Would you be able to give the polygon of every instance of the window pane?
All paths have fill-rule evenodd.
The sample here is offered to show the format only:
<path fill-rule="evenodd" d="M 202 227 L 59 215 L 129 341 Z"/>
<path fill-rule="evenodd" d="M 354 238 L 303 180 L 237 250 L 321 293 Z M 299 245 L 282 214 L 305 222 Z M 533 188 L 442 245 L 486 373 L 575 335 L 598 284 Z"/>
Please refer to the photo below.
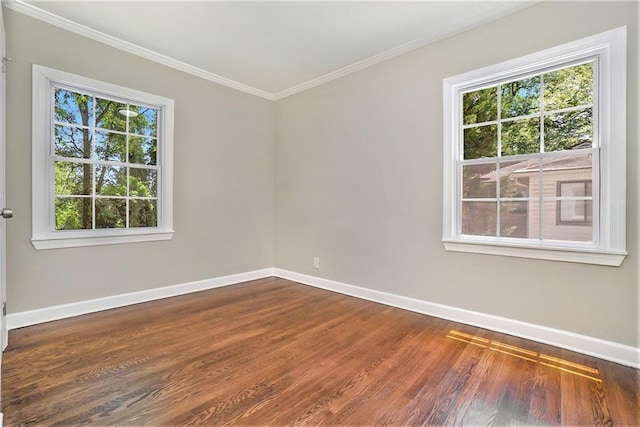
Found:
<path fill-rule="evenodd" d="M 501 85 L 501 118 L 507 118 L 516 117 L 535 113 L 539 111 L 540 103 L 540 76 L 524 79 Z"/>
<path fill-rule="evenodd" d="M 137 116 L 129 118 L 129 132 L 133 134 L 155 137 L 157 136 L 157 124 L 158 110 L 148 107 L 143 107 L 132 105 L 128 107 L 133 111 L 138 112 Z"/>
<path fill-rule="evenodd" d="M 528 230 L 529 216 L 529 201 L 511 201 L 500 203 L 500 237 L 506 237 L 521 238 L 538 237 L 536 236 L 529 236 Z"/>
<path fill-rule="evenodd" d="M 567 150 L 574 148 L 587 148 L 592 146 L 593 135 L 592 116 L 592 109 L 581 110 L 549 115 L 544 118 L 545 148 L 545 152 Z"/>
<path fill-rule="evenodd" d="M 67 162 L 55 162 L 55 195 L 91 195 L 93 182 L 92 179 L 92 165 L 79 163 Z"/>
<path fill-rule="evenodd" d="M 511 198 L 530 197 L 532 186 L 538 187 L 539 179 L 540 162 L 538 158 L 521 161 L 500 162 L 500 197 L 505 198 Z"/>
<path fill-rule="evenodd" d="M 87 129 L 68 126 L 56 125 L 55 128 L 55 153 L 60 156 L 74 158 L 89 158 L 91 150 L 91 132 Z"/>
<path fill-rule="evenodd" d="M 575 241 L 592 241 L 593 237 L 592 214 L 592 205 L 591 201 L 565 201 L 549 201 L 544 203 L 544 229 L 543 234 L 545 239 Z M 563 216 L 568 221 L 562 221 Z"/>
<path fill-rule="evenodd" d="M 569 184 L 565 182 L 586 181 L 592 181 L 593 177 L 593 160 L 591 155 L 580 155 L 578 156 L 564 156 L 545 159 L 543 163 L 543 198 L 546 200 L 555 200 L 556 196 L 573 197 L 580 197 L 585 196 L 587 190 L 585 183 Z M 573 196 L 569 192 L 576 191 L 581 194 Z"/>
<path fill-rule="evenodd" d="M 55 88 L 55 119 L 56 121 L 86 126 L 93 126 L 93 97 L 63 89 Z"/>
<path fill-rule="evenodd" d="M 157 213 L 156 208 L 157 200 L 149 200 L 131 199 L 129 203 L 129 227 L 157 227 Z"/>
<path fill-rule="evenodd" d="M 558 182 L 558 197 L 580 197 L 591 196 L 591 185 L 587 186 L 587 181 L 582 181 L 572 182 Z M 590 180 L 588 183 L 590 184 Z"/>
<path fill-rule="evenodd" d="M 540 152 L 540 118 L 532 118 L 530 119 L 519 120 L 502 123 L 501 136 L 501 153 L 503 156 L 535 153 Z"/>
<path fill-rule="evenodd" d="M 585 64 L 563 69 L 550 73 L 544 75 L 544 98 L 545 110 L 548 111 L 585 105 L 591 105 L 593 101 L 593 69 L 592 64 Z"/>
<path fill-rule="evenodd" d="M 126 227 L 126 200 L 122 199 L 109 199 L 99 198 L 95 200 L 96 212 L 96 229 L 113 228 L 122 228 Z"/>
<path fill-rule="evenodd" d="M 92 198 L 55 198 L 55 216 L 56 230 L 67 230 L 92 229 Z"/>
<path fill-rule="evenodd" d="M 463 166 L 463 198 L 496 198 L 496 164 L 483 164 L 481 165 L 469 165 Z"/>
<path fill-rule="evenodd" d="M 591 223 L 592 219 L 592 200 L 560 200 L 557 202 L 558 208 L 558 219 L 560 223 Z"/>
<path fill-rule="evenodd" d="M 138 168 L 130 168 L 129 187 L 129 195 L 133 197 L 157 197 L 157 173 L 155 170 Z"/>
<path fill-rule="evenodd" d="M 497 86 L 463 94 L 463 124 L 469 124 L 480 123 L 497 120 Z"/>
<path fill-rule="evenodd" d="M 156 165 L 157 151 L 157 140 L 153 138 L 129 137 L 129 162 L 148 165 Z"/>
<path fill-rule="evenodd" d="M 126 184 L 126 168 L 119 166 L 96 165 L 96 194 L 104 196 L 126 196 L 127 191 Z"/>
<path fill-rule="evenodd" d="M 125 135 L 101 131 L 96 131 L 95 142 L 95 148 L 97 159 L 121 162 L 125 162 L 126 156 L 125 157 L 126 149 L 126 139 Z"/>
<path fill-rule="evenodd" d="M 111 130 L 122 131 L 122 132 L 126 131 L 126 116 L 121 111 L 126 111 L 127 107 L 125 104 L 115 101 L 98 98 L 96 98 L 96 127 Z"/>
<path fill-rule="evenodd" d="M 462 234 L 484 236 L 496 236 L 497 212 L 496 202 L 462 202 Z"/>
<path fill-rule="evenodd" d="M 497 156 L 497 125 L 490 125 L 486 126 L 483 126 L 465 129 L 464 132 L 464 159 L 474 159 L 486 157 L 493 157 Z"/>

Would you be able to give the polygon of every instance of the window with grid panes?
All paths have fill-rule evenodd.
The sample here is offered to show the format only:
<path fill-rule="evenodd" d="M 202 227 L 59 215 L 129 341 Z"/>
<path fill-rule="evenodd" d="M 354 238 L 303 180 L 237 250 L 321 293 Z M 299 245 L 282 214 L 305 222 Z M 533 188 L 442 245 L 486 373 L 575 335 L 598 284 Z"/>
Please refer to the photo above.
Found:
<path fill-rule="evenodd" d="M 445 156 L 443 241 L 447 250 L 615 265 L 621 263 L 625 254 L 624 207 L 625 105 L 625 62 L 624 49 L 627 31 L 623 28 L 444 80 L 445 114 Z"/>
<path fill-rule="evenodd" d="M 170 238 L 171 228 L 171 173 L 173 101 L 164 98 L 38 66 L 34 67 L 34 104 L 34 173 L 44 171 L 44 188 L 34 178 L 34 207 L 37 192 L 43 196 L 37 205 L 44 205 L 42 210 L 34 213 L 34 246 L 45 248 L 155 240 Z M 36 170 L 35 161 L 41 165 Z"/>
<path fill-rule="evenodd" d="M 594 199 L 591 195 L 569 195 L 556 193 L 557 182 L 577 177 L 597 184 L 598 176 L 593 173 L 598 157 L 596 136 L 597 119 L 594 115 L 595 86 L 593 76 L 598 63 L 592 60 L 583 64 L 573 65 L 485 88 L 462 93 L 462 158 L 460 162 L 462 193 L 459 218 L 462 234 L 468 235 L 545 240 L 590 241 L 597 239 L 592 228 L 589 236 L 581 229 L 579 234 L 566 227 L 558 229 L 555 214 L 557 202 L 581 202 L 584 207 Z M 597 202 L 588 204 L 589 209 L 598 208 Z"/>

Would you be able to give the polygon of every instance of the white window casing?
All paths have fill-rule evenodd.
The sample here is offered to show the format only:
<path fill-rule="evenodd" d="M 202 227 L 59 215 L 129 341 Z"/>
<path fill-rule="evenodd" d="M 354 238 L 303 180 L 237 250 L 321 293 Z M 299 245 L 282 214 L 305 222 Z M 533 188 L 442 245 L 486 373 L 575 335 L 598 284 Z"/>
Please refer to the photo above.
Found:
<path fill-rule="evenodd" d="M 446 250 L 453 251 L 615 266 L 621 265 L 626 253 L 626 26 L 518 58 L 448 78 L 443 81 L 444 144 L 443 149 L 443 245 Z M 463 235 L 460 230 L 461 170 L 462 149 L 460 145 L 462 124 L 461 105 L 463 92 L 490 86 L 513 80 L 519 77 L 543 73 L 552 69 L 586 61 L 594 61 L 597 65 L 594 75 L 594 139 L 593 154 L 595 159 L 593 167 L 594 181 L 593 195 L 594 199 L 593 226 L 597 236 L 590 242 L 556 241 L 529 238 L 523 239 Z"/>
<path fill-rule="evenodd" d="M 34 64 L 33 67 L 32 92 L 32 244 L 37 249 L 47 249 L 153 241 L 172 239 L 173 233 L 173 136 L 174 100 L 167 98 L 84 77 Z M 53 136 L 54 116 L 52 94 L 56 85 L 120 99 L 143 105 L 151 105 L 158 109 L 157 168 L 158 177 L 157 190 L 157 226 L 153 227 L 68 230 L 56 230 L 54 218 L 54 157 L 52 140 Z"/>

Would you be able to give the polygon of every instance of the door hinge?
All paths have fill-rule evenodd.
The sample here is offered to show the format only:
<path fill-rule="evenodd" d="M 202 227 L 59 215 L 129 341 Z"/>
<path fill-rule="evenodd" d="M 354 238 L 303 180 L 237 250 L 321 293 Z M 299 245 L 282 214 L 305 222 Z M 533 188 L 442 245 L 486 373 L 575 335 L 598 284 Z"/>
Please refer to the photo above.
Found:
<path fill-rule="evenodd" d="M 7 303 L 5 302 L 3 302 L 2 307 L 2 316 L 6 316 L 7 314 Z"/>
<path fill-rule="evenodd" d="M 7 62 L 13 62 L 13 59 L 8 57 L 4 57 L 4 55 L 1 59 L 2 63 L 1 67 L 1 71 L 2 73 L 6 73 L 6 68 L 5 66 Z"/>

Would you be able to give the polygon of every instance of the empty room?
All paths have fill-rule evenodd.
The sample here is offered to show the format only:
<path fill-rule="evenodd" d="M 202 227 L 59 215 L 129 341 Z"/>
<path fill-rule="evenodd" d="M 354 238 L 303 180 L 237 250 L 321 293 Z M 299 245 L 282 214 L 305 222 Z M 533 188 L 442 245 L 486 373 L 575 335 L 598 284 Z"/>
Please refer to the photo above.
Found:
<path fill-rule="evenodd" d="M 0 425 L 640 425 L 640 173 L 639 3 L 635 1 L 326 1 L 74 1 L 2 0 L 0 55 L 0 224 L 1 368 Z"/>

